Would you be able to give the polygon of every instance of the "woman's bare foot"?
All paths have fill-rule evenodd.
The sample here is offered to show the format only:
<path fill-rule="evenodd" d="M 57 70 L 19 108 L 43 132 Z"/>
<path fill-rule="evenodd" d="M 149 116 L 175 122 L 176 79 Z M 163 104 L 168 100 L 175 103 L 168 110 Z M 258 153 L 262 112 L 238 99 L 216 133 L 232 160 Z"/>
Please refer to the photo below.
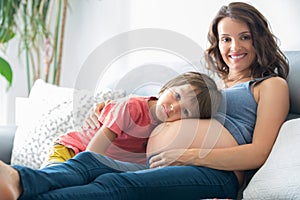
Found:
<path fill-rule="evenodd" d="M 20 178 L 18 173 L 15 169 L 1 161 L 0 162 L 0 178 L 1 182 L 0 187 L 0 199 L 3 200 L 15 200 L 20 196 L 22 189 L 21 191 Z"/>

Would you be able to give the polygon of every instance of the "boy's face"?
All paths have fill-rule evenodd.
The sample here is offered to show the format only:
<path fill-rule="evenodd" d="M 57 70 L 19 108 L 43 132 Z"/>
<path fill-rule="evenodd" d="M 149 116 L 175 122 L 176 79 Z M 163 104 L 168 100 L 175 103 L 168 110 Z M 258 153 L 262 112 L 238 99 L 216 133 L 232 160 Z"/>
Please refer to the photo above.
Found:
<path fill-rule="evenodd" d="M 196 95 L 194 91 L 194 87 L 189 84 L 184 84 L 186 85 L 179 86 L 175 86 L 165 90 L 159 97 L 159 98 L 156 105 L 156 115 L 159 120 L 165 122 L 175 121 L 176 120 L 188 118 L 194 118 L 199 116 L 198 110 L 198 103 L 196 100 Z"/>

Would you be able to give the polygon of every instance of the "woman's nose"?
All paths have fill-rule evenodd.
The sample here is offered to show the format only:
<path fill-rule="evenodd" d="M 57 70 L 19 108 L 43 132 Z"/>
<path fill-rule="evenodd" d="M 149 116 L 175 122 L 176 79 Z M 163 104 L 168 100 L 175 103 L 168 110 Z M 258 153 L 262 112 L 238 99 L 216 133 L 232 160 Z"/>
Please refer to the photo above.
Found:
<path fill-rule="evenodd" d="M 232 40 L 231 45 L 231 50 L 233 51 L 237 51 L 241 49 L 241 48 L 240 44 L 238 40 Z"/>

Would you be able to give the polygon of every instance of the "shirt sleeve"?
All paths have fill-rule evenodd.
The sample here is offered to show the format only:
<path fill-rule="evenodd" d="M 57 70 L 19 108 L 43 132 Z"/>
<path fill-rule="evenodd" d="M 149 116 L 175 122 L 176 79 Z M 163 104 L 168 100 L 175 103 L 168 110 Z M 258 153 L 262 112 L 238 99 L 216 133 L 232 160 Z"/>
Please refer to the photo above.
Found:
<path fill-rule="evenodd" d="M 105 126 L 114 132 L 119 136 L 125 132 L 127 132 L 131 130 L 136 126 L 136 122 L 141 118 L 141 110 L 138 105 L 134 99 L 134 98 L 127 97 L 122 99 L 112 101 L 107 104 L 102 111 L 100 117 L 100 122 Z"/>
<path fill-rule="evenodd" d="M 95 134 L 99 129 L 87 129 L 89 130 L 75 131 L 69 132 L 63 135 L 62 135 L 55 140 L 55 144 L 56 143 L 63 145 L 68 148 L 71 148 L 75 153 L 76 154 L 80 152 L 85 151 L 88 144 Z"/>

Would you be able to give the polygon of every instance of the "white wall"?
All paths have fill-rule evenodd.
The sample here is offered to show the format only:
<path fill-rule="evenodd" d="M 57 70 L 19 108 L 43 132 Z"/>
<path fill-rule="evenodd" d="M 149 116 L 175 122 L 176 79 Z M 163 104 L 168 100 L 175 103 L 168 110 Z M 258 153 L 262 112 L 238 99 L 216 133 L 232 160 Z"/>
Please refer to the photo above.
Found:
<path fill-rule="evenodd" d="M 68 13 L 64 47 L 63 64 L 61 82 L 61 86 L 74 87 L 77 76 L 82 66 L 89 55 L 100 45 L 112 37 L 123 32 L 141 28 L 155 28 L 168 29 L 184 35 L 197 43 L 204 48 L 207 46 L 206 37 L 209 24 L 221 5 L 228 4 L 229 0 L 220 0 L 216 1 L 206 0 L 83 0 L 69 0 L 70 6 Z M 300 1 L 296 0 L 253 0 L 248 1 L 259 9 L 269 19 L 273 32 L 280 39 L 282 50 L 300 50 L 300 26 L 298 26 L 300 17 Z M 16 96 L 27 96 L 25 70 L 19 62 L 14 48 L 9 49 L 8 59 L 13 65 L 14 74 L 13 87 L 7 92 L 5 92 L 5 81 L 0 77 L 0 124 L 14 124 L 14 102 Z M 144 56 L 137 56 L 141 59 L 149 58 L 146 53 Z"/>
<path fill-rule="evenodd" d="M 69 87 L 73 87 L 78 73 L 82 65 L 90 53 L 99 45 L 111 37 L 129 29 L 128 23 L 129 19 L 130 5 L 128 2 L 120 0 L 69 0 L 69 8 L 67 16 L 67 23 L 65 34 L 64 52 L 63 56 L 61 76 L 61 86 Z M 19 62 L 18 51 L 17 49 L 18 41 L 13 41 L 13 44 L 10 45 L 6 56 L 7 59 L 13 67 L 13 87 L 7 92 L 5 91 L 6 83 L 4 79 L 0 76 L 0 124 L 15 124 L 15 106 L 15 97 L 19 96 L 24 97 L 28 96 L 27 89 L 25 65 Z"/>
<path fill-rule="evenodd" d="M 232 1 L 226 0 L 212 1 L 208 0 L 150 0 L 131 0 L 131 28 L 153 27 L 170 29 L 184 34 L 197 42 L 202 46 L 205 47 L 206 43 L 206 36 L 210 22 L 222 5 L 226 5 Z M 244 1 L 243 2 L 247 2 L 253 5 L 265 15 L 271 24 L 272 29 L 276 36 L 280 39 L 282 43 L 281 47 L 285 50 L 300 50 L 300 40 L 299 36 L 300 32 L 300 28 L 298 25 L 300 17 L 300 1 L 296 0 L 263 0 L 265 1 L 257 0 L 252 0 Z"/>

